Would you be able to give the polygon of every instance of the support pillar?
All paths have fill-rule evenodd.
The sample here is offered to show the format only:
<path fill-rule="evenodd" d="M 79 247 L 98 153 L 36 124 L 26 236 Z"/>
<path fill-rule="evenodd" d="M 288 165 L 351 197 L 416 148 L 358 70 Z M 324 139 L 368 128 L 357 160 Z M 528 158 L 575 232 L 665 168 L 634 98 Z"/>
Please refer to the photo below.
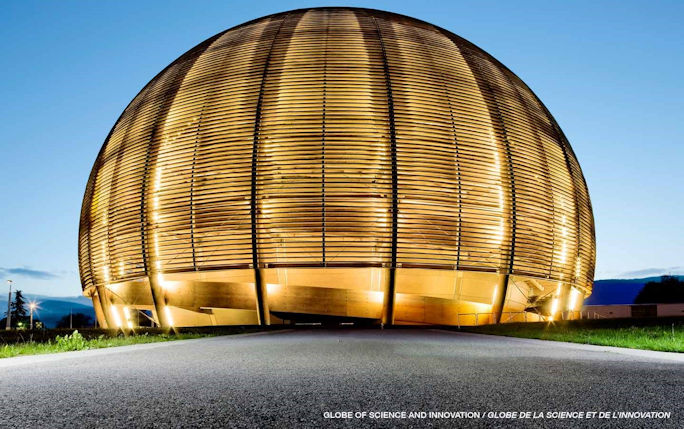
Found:
<path fill-rule="evenodd" d="M 99 296 L 94 292 L 90 297 L 93 303 L 93 306 L 95 313 L 98 325 L 101 328 L 108 328 L 107 320 L 106 322 L 105 318 L 104 313 L 102 306 L 100 302 Z"/>
<path fill-rule="evenodd" d="M 258 321 L 259 325 L 264 326 L 270 325 L 270 313 L 268 303 L 268 296 L 266 284 L 263 280 L 263 274 L 262 269 L 258 268 L 254 269 L 255 284 L 256 306 Z"/>
<path fill-rule="evenodd" d="M 116 329 L 113 317 L 111 313 L 111 302 L 108 296 L 106 287 L 102 286 L 96 286 L 97 294 L 97 298 L 101 307 L 105 322 L 108 329 Z"/>
<path fill-rule="evenodd" d="M 567 306 L 569 302 L 570 289 L 571 289 L 570 285 L 566 283 L 562 283 L 560 288 L 560 292 L 557 297 L 558 301 L 558 309 L 557 314 L 554 320 L 564 320 L 564 315 L 567 311 Z"/>
<path fill-rule="evenodd" d="M 384 296 L 382 316 L 381 320 L 383 324 L 388 325 L 393 325 L 395 320 L 395 295 L 396 273 L 396 268 L 389 268 L 389 272 L 387 286 L 385 290 Z"/>
<path fill-rule="evenodd" d="M 166 304 L 165 299 L 164 292 L 155 275 L 151 275 L 149 278 L 150 288 L 156 316 L 156 320 L 160 327 L 165 328 L 169 328 L 173 326 L 170 320 L 169 321 L 165 310 Z"/>
<path fill-rule="evenodd" d="M 391 254 L 388 286 L 385 293 L 382 319 L 382 323 L 389 325 L 394 324 L 395 314 L 395 282 L 397 263 L 398 221 L 398 174 L 397 151 L 396 131 L 392 84 L 389 65 L 382 32 L 380 27 L 376 19 L 372 16 L 372 20 L 375 26 L 381 49 L 385 79 L 389 118 L 388 129 L 389 134 L 392 187 L 391 212 L 392 219 L 391 240 Z"/>
<path fill-rule="evenodd" d="M 496 288 L 496 293 L 493 298 L 492 313 L 492 322 L 496 324 L 500 323 L 507 293 L 508 286 L 509 280 L 509 274 L 499 274 L 497 283 Z"/>

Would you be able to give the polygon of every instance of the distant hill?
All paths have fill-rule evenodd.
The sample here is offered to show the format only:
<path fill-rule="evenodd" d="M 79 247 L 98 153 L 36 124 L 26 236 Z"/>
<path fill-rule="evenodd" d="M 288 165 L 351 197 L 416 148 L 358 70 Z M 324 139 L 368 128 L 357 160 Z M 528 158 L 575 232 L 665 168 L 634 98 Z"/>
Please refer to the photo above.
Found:
<path fill-rule="evenodd" d="M 54 328 L 59 320 L 66 315 L 69 315 L 70 311 L 74 313 L 82 313 L 91 316 L 95 321 L 95 315 L 91 300 L 83 296 L 65 297 L 55 297 L 31 294 L 24 294 L 27 301 L 35 301 L 39 304 L 34 317 L 40 320 L 49 328 Z M 7 307 L 6 297 L 0 304 L 0 318 L 4 317 Z"/>
<path fill-rule="evenodd" d="M 586 305 L 599 305 L 622 304 L 632 304 L 639 292 L 645 284 L 651 281 L 659 281 L 661 276 L 636 279 L 614 279 L 598 280 L 594 281 L 593 291 L 591 296 L 583 303 Z M 674 276 L 683 280 L 684 276 Z"/>

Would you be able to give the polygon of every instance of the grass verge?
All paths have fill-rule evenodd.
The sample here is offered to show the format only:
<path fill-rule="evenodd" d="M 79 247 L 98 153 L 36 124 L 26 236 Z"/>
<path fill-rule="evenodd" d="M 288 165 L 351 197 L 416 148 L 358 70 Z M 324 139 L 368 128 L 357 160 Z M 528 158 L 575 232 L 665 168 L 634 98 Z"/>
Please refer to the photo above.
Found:
<path fill-rule="evenodd" d="M 104 348 L 149 343 L 154 343 L 226 335 L 256 332 L 267 330 L 277 330 L 277 327 L 241 326 L 220 326 L 216 327 L 179 328 L 174 332 L 168 333 L 160 329 L 150 328 L 138 328 L 135 333 L 124 335 L 120 331 L 86 328 L 81 331 L 65 330 L 21 331 L 12 331 L 0 332 L 0 359 L 24 355 L 31 355 Z"/>
<path fill-rule="evenodd" d="M 684 320 L 680 319 L 655 321 L 611 320 L 573 321 L 550 323 L 521 323 L 467 327 L 461 329 L 469 332 L 516 337 L 599 345 L 672 352 L 684 352 Z"/>
<path fill-rule="evenodd" d="M 102 335 L 97 338 L 87 339 L 81 335 L 77 330 L 69 335 L 59 336 L 54 340 L 40 343 L 36 342 L 27 342 L 23 343 L 7 344 L 0 346 L 0 358 L 5 358 L 23 355 L 31 355 L 104 348 L 147 343 L 151 343 L 198 338 L 209 336 L 208 334 L 189 333 L 148 335 L 148 334 L 111 337 Z"/>

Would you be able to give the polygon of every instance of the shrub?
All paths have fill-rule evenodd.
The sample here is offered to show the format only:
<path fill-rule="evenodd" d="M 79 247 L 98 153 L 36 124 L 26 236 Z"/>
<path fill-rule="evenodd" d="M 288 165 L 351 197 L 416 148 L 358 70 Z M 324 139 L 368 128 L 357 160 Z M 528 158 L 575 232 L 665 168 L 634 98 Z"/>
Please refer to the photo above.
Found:
<path fill-rule="evenodd" d="M 55 340 L 57 347 L 60 351 L 70 351 L 83 350 L 88 349 L 88 342 L 76 329 L 71 335 L 57 336 Z"/>

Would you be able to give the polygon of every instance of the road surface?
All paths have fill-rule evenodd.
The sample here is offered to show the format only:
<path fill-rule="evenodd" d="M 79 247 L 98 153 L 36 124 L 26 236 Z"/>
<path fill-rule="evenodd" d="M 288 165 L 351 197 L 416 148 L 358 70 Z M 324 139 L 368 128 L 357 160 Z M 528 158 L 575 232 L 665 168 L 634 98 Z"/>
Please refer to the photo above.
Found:
<path fill-rule="evenodd" d="M 657 353 L 636 356 L 617 353 L 598 347 L 431 330 L 318 330 L 314 329 L 220 337 L 0 360 L 0 427 L 361 427 L 427 426 L 462 427 L 514 426 L 537 427 L 684 427 L 684 362 L 659 358 Z M 647 414 L 633 415 L 629 418 L 587 418 L 556 418 L 562 415 L 545 413 L 671 412 L 670 419 Z M 511 412 L 527 412 L 526 418 L 512 417 Z M 429 412 L 452 413 L 431 416 Z"/>

